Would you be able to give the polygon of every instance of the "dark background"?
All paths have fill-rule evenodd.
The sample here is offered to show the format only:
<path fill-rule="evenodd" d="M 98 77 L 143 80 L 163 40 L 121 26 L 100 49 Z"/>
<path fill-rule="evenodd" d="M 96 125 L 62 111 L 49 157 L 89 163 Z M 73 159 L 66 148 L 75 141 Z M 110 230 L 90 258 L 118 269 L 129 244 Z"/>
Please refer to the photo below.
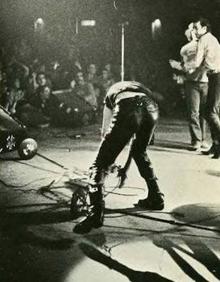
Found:
<path fill-rule="evenodd" d="M 82 64 L 87 65 L 92 62 L 99 66 L 110 63 L 120 68 L 121 40 L 121 28 L 120 23 L 127 22 L 125 33 L 125 79 L 129 79 L 133 75 L 139 80 L 168 97 L 173 90 L 172 72 L 168 63 L 169 58 L 178 59 L 180 47 L 186 43 L 184 31 L 189 23 L 196 17 L 203 16 L 210 20 L 215 35 L 220 39 L 220 0 L 214 0 L 119 0 L 115 1 L 109 0 L 25 0 L 1 0 L 0 33 L 1 46 L 5 48 L 3 56 L 10 56 L 21 40 L 26 40 L 31 47 L 31 51 L 27 52 L 23 60 L 27 63 L 35 56 L 40 56 L 43 61 L 54 59 L 65 62 L 70 45 Z M 38 17 L 45 21 L 45 33 L 37 37 L 34 31 L 34 23 Z M 162 27 L 156 36 L 152 38 L 151 23 L 157 18 L 161 19 Z M 82 27 L 79 22 L 84 19 L 96 19 L 96 27 Z M 76 19 L 78 19 L 79 25 L 78 35 L 76 31 Z"/>

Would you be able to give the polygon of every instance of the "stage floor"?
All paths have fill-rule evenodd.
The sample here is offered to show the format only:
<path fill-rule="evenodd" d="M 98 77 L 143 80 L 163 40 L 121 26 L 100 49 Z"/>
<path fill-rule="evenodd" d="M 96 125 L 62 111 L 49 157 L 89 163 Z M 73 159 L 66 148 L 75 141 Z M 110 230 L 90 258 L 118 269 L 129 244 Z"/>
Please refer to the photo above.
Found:
<path fill-rule="evenodd" d="M 87 170 L 94 159 L 99 145 L 100 124 L 74 130 L 47 128 L 31 131 L 31 135 L 38 141 L 40 154 L 56 162 L 59 166 L 37 155 L 30 161 L 20 161 L 16 152 L 0 155 L 0 254 L 0 282 L 89 282 L 162 281 L 186 282 L 191 281 L 220 281 L 220 198 L 219 194 L 220 160 L 214 160 L 197 152 L 191 151 L 188 144 L 189 138 L 187 123 L 181 120 L 162 119 L 155 134 L 155 145 L 149 147 L 149 154 L 159 180 L 159 184 L 165 196 L 165 209 L 160 212 L 148 212 L 135 209 L 133 205 L 137 200 L 145 195 L 145 184 L 139 175 L 133 162 L 124 188 L 115 190 L 106 197 L 106 209 L 104 226 L 85 235 L 74 234 L 72 230 L 77 221 L 70 218 L 69 203 L 72 193 L 65 185 L 65 176 L 63 166 L 71 170 L 78 169 Z M 116 162 L 123 165 L 128 153 L 128 146 L 122 153 Z M 108 177 L 106 192 L 112 192 L 115 179 Z M 52 191 L 42 192 L 41 188 L 49 185 L 55 180 Z"/>

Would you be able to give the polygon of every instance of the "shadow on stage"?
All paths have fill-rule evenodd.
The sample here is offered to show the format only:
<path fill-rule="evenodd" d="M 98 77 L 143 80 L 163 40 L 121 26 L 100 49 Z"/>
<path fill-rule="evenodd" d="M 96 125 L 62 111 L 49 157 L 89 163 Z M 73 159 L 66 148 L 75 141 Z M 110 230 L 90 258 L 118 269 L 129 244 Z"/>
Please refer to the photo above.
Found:
<path fill-rule="evenodd" d="M 201 236 L 181 236 L 181 240 L 172 240 L 169 236 L 162 239 L 164 240 L 155 240 L 154 244 L 164 249 L 182 270 L 185 274 L 189 276 L 193 281 L 203 281 L 206 282 L 210 281 L 203 277 L 202 273 L 200 273 L 194 268 L 192 263 L 188 262 L 181 254 L 187 255 L 189 258 L 193 259 L 201 264 L 216 278 L 220 281 L 220 262 L 218 256 L 211 250 L 218 250 L 218 241 L 207 240 L 203 240 Z M 217 230 L 220 235 L 220 204 L 210 204 L 202 203 L 200 204 L 194 204 L 181 206 L 173 210 L 172 215 L 177 219 L 196 228 L 200 226 L 211 227 L 211 228 L 204 229 L 205 232 L 209 230 L 215 233 Z M 181 218 L 177 215 L 181 214 Z M 219 229 L 214 229 L 217 227 Z"/>
<path fill-rule="evenodd" d="M 212 250 L 219 250 L 219 238 L 212 236 L 220 233 L 220 205 L 214 204 L 193 204 L 178 207 L 170 213 L 164 212 L 142 212 L 136 208 L 122 209 L 106 209 L 106 219 L 113 214 L 122 214 L 125 216 L 129 216 L 138 221 L 138 218 L 145 219 L 148 227 L 140 230 L 137 227 L 136 232 L 142 232 L 141 239 L 146 238 L 146 242 L 150 241 L 154 244 L 155 248 L 162 248 L 176 264 L 177 267 L 181 269 L 183 273 L 194 281 L 198 281 L 205 282 L 209 281 L 191 262 L 192 259 L 201 264 L 211 275 L 220 280 L 220 262 L 218 257 Z M 120 262 L 117 257 L 113 259 L 103 251 L 110 237 L 115 234 L 117 227 L 112 226 L 110 231 L 107 225 L 100 229 L 79 237 L 73 235 L 72 230 L 73 225 L 67 204 L 63 203 L 52 203 L 32 204 L 12 206 L 5 209 L 1 209 L 0 220 L 0 225 L 1 233 L 6 236 L 11 238 L 16 245 L 26 243 L 35 246 L 39 246 L 49 250 L 64 250 L 71 249 L 73 245 L 78 244 L 83 254 L 91 259 L 108 267 L 126 276 L 132 282 L 153 281 L 173 281 L 155 272 L 145 271 L 137 271 Z M 57 228 L 57 223 L 64 223 L 69 222 L 71 230 L 66 230 L 66 228 Z M 156 221 L 162 227 L 155 230 L 151 229 L 150 221 Z M 141 237 L 135 237 L 135 233 L 133 237 L 127 236 L 127 241 L 138 241 Z M 113 236 L 111 240 L 118 241 L 120 246 L 121 236 Z M 123 230 L 124 237 L 126 237 L 126 232 L 133 227 L 129 226 Z M 165 213 L 171 216 L 169 219 L 162 217 Z M 37 208 L 37 211 L 32 211 L 33 208 Z M 18 212 L 20 207 L 23 212 Z M 27 212 L 22 210 L 27 207 Z"/>
<path fill-rule="evenodd" d="M 206 173 L 211 176 L 220 177 L 220 171 L 212 170 L 206 170 Z"/>
<path fill-rule="evenodd" d="M 159 139 L 161 140 L 156 140 L 154 145 L 149 147 L 151 149 L 149 150 L 158 151 L 167 152 L 171 153 L 186 154 L 190 154 L 194 153 L 198 154 L 198 151 L 195 151 L 191 146 L 189 143 L 173 141 L 169 140 L 163 140 Z M 202 157 L 202 154 L 201 155 Z"/>
<path fill-rule="evenodd" d="M 220 262 L 218 256 L 212 251 L 219 249 L 219 240 L 220 238 L 216 237 L 212 240 L 212 236 L 205 236 L 204 232 L 214 232 L 215 234 L 216 229 L 206 229 L 205 226 L 214 227 L 220 227 L 220 205 L 208 204 L 195 204 L 193 205 L 186 205 L 177 208 L 170 213 L 177 221 L 170 220 L 171 226 L 165 229 L 149 232 L 151 230 L 146 230 L 146 242 L 150 239 L 157 248 L 162 248 L 176 264 L 176 265 L 184 274 L 185 279 L 190 278 L 194 281 L 208 282 L 207 272 L 209 277 L 213 276 L 216 280 L 220 280 Z M 145 271 L 136 271 L 123 264 L 116 259 L 111 257 L 110 253 L 106 255 L 105 248 L 98 249 L 94 245 L 87 242 L 82 242 L 79 245 L 84 254 L 91 259 L 104 265 L 126 276 L 131 282 L 152 281 L 172 281 L 156 273 Z M 169 220 L 165 220 L 158 217 L 162 212 L 158 212 L 156 216 L 134 213 L 134 210 L 130 209 L 115 210 L 115 212 L 120 213 L 120 212 L 130 216 L 138 217 L 145 218 L 149 220 L 153 220 L 160 221 L 167 224 Z M 107 215 L 113 213 L 114 213 L 114 210 L 107 209 Z M 198 266 L 198 263 L 207 270 L 203 272 Z M 108 236 L 107 232 L 103 233 Z M 88 235 L 86 239 L 90 239 Z M 182 227 L 187 227 L 187 230 Z M 204 227 L 200 229 L 199 226 Z"/>
<path fill-rule="evenodd" d="M 152 272 L 145 271 L 145 272 L 140 271 L 136 271 L 130 268 L 114 259 L 113 259 L 109 256 L 106 255 L 102 252 L 90 244 L 86 243 L 80 243 L 79 245 L 84 254 L 91 259 L 104 265 L 111 269 L 112 269 L 126 276 L 130 281 L 135 282 L 142 282 L 146 281 L 151 282 L 170 282 L 172 281 L 156 273 Z"/>
<path fill-rule="evenodd" d="M 2 234 L 10 237 L 14 241 L 18 244 L 28 243 L 35 246 L 39 246 L 48 249 L 67 249 L 71 247 L 74 241 L 70 236 L 66 236 L 67 233 L 55 230 L 55 225 L 59 223 L 63 223 L 68 222 L 71 220 L 69 209 L 62 204 L 43 204 L 34 204 L 10 206 L 10 207 L 5 209 L 1 208 L 0 211 L 1 212 L 0 219 L 0 228 Z M 30 211 L 29 209 L 35 209 L 39 209 L 36 211 Z M 17 211 L 18 209 L 22 209 L 22 212 Z M 38 230 L 38 232 L 34 232 L 34 230 Z M 24 209 L 28 210 L 23 211 Z"/>
<path fill-rule="evenodd" d="M 199 204 L 184 205 L 176 208 L 172 211 L 172 215 L 177 219 L 179 220 L 183 220 L 185 224 L 194 224 L 194 223 L 199 226 L 205 226 L 212 227 L 214 228 L 209 230 L 216 232 L 215 231 L 215 227 L 219 228 L 219 235 L 220 233 L 220 204 L 214 203 L 197 203 Z M 181 215 L 181 218 L 178 216 Z"/>

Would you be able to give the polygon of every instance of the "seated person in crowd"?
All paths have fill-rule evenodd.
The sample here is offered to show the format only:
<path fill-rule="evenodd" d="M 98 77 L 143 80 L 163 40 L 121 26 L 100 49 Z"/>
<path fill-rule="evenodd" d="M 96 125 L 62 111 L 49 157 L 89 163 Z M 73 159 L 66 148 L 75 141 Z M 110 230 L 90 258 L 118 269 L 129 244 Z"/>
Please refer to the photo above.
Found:
<path fill-rule="evenodd" d="M 13 115 L 17 114 L 16 113 L 16 107 L 18 102 L 24 98 L 24 92 L 21 88 L 20 82 L 19 78 L 15 78 L 15 79 L 9 82 L 8 90 L 7 91 L 5 97 L 5 109 L 11 113 Z"/>
<path fill-rule="evenodd" d="M 37 88 L 40 87 L 44 87 L 42 86 L 48 85 L 51 89 L 52 84 L 51 86 L 51 82 L 44 72 L 39 72 L 38 74 L 37 72 L 36 78 Z"/>
<path fill-rule="evenodd" d="M 100 95 L 103 93 L 101 93 L 102 89 L 100 87 L 99 78 L 97 74 L 97 69 L 96 65 L 92 63 L 92 64 L 89 65 L 87 71 L 86 80 L 87 82 L 92 84 L 94 89 L 97 101 L 99 103 L 100 99 Z M 99 109 L 99 104 L 98 106 Z"/>
<path fill-rule="evenodd" d="M 64 123 L 68 119 L 73 119 L 73 113 L 72 109 L 63 103 L 62 104 L 55 95 L 51 93 L 51 88 L 47 85 L 39 87 L 37 94 L 32 97 L 29 102 L 21 104 L 17 111 L 19 119 L 27 126 L 41 126 L 39 127 L 49 126 L 49 124 L 53 124 L 57 125 Z"/>
<path fill-rule="evenodd" d="M 47 85 L 38 88 L 38 92 L 28 101 L 24 101 L 18 105 L 17 110 L 17 116 L 26 126 L 35 127 L 46 127 L 50 125 L 61 126 L 68 126 L 73 127 L 87 124 L 95 120 L 95 112 L 93 112 L 93 108 L 83 99 L 77 104 L 76 100 L 72 105 L 70 102 L 64 102 L 59 99 L 56 95 L 51 92 L 51 88 Z"/>
<path fill-rule="evenodd" d="M 29 77 L 26 94 L 26 97 L 24 97 L 28 100 L 32 99 L 35 95 L 37 95 L 41 88 L 47 85 L 48 86 L 51 88 L 52 86 L 52 84 L 50 80 L 46 75 L 44 72 L 39 72 L 37 73 L 33 71 Z"/>
<path fill-rule="evenodd" d="M 90 64 L 88 67 L 86 78 L 86 81 L 91 83 L 95 86 L 98 82 L 97 69 L 95 64 Z"/>
<path fill-rule="evenodd" d="M 100 92 L 99 91 L 99 96 L 97 97 L 98 103 L 98 111 L 101 112 L 102 112 L 104 99 L 106 94 L 108 90 L 115 82 L 113 78 L 106 69 L 103 69 L 102 72 L 101 77 L 100 75 L 98 83 Z"/>
<path fill-rule="evenodd" d="M 97 99 L 94 87 L 93 86 L 91 83 L 85 81 L 84 77 L 82 72 L 77 72 L 75 80 L 76 84 L 75 82 L 74 90 L 76 94 L 83 98 L 95 109 L 97 108 Z"/>
<path fill-rule="evenodd" d="M 6 72 L 7 78 L 9 81 L 13 81 L 17 78 L 19 79 L 21 87 L 23 90 L 26 85 L 26 82 L 28 78 L 29 74 L 29 68 L 25 65 L 17 60 L 17 58 L 13 55 L 9 60 L 7 64 L 6 65 Z"/>
<path fill-rule="evenodd" d="M 6 95 L 7 91 L 7 87 L 6 74 L 2 71 L 4 70 L 0 69 L 0 105 L 4 106 L 5 104 Z"/>
<path fill-rule="evenodd" d="M 59 60 L 55 60 L 50 63 L 49 68 L 47 73 L 50 78 L 50 79 L 52 83 L 52 88 L 53 90 L 57 90 L 66 89 L 68 86 L 68 84 L 66 80 L 66 73 L 64 65 L 63 66 L 62 61 L 60 62 Z"/>
<path fill-rule="evenodd" d="M 108 73 L 108 77 L 114 80 L 115 80 L 114 75 L 112 69 L 112 65 L 109 63 L 107 63 L 104 67 L 104 68 Z"/>
<path fill-rule="evenodd" d="M 99 86 L 100 84 L 105 91 L 105 95 L 106 94 L 109 88 L 115 83 L 114 79 L 105 68 L 104 70 L 103 68 L 101 76 L 99 78 L 99 82 L 98 80 Z"/>

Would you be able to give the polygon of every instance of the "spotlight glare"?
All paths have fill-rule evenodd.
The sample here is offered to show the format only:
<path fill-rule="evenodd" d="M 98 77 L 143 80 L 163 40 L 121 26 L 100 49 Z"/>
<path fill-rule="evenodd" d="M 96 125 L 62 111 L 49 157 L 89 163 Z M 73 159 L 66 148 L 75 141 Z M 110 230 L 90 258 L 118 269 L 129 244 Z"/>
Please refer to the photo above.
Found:
<path fill-rule="evenodd" d="M 96 21 L 94 20 L 82 20 L 81 22 L 81 26 L 95 26 L 96 25 Z"/>
<path fill-rule="evenodd" d="M 34 27 L 35 31 L 43 31 L 45 24 L 44 20 L 42 18 L 38 18 L 34 23 Z"/>

